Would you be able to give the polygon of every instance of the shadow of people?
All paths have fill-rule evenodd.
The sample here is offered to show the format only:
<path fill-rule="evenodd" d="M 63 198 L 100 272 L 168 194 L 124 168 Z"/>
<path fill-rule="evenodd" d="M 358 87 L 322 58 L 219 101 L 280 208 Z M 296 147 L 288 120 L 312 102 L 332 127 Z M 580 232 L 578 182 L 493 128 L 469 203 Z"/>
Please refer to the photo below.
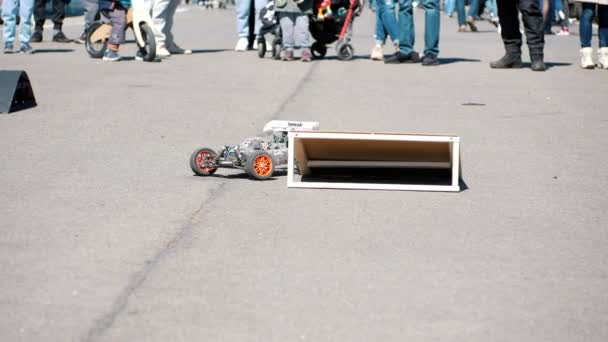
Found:
<path fill-rule="evenodd" d="M 550 69 L 554 67 L 564 67 L 572 65 L 572 63 L 556 62 L 545 62 L 545 66 L 547 70 Z M 523 63 L 523 67 L 526 68 L 530 68 L 531 66 L 531 65 L 528 61 L 527 63 Z"/>
<path fill-rule="evenodd" d="M 457 58 L 452 58 L 448 57 L 449 58 L 438 58 L 440 65 L 450 64 L 454 63 L 465 62 L 473 62 L 478 63 L 482 61 L 478 59 Z"/>
<path fill-rule="evenodd" d="M 42 53 L 66 53 L 73 52 L 76 50 L 72 49 L 35 49 L 34 52 L 35 54 Z"/>
<path fill-rule="evenodd" d="M 193 49 L 192 52 L 192 54 L 197 54 L 210 53 L 214 53 L 228 51 L 233 51 L 230 49 Z"/>

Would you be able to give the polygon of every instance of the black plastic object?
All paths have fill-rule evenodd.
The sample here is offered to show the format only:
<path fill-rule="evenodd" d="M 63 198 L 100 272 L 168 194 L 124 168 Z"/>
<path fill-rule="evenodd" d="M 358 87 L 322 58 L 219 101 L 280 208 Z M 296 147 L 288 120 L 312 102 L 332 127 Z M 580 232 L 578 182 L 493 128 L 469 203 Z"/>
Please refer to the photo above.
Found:
<path fill-rule="evenodd" d="M 9 113 L 33 107 L 37 105 L 29 79 L 26 72 L 22 70 L 0 70 L 0 113 Z"/>

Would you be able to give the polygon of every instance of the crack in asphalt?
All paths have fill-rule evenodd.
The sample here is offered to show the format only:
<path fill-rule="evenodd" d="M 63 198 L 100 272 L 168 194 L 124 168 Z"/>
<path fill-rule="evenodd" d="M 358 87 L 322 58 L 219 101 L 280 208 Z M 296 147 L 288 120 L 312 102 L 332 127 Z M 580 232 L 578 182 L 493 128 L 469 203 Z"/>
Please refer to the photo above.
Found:
<path fill-rule="evenodd" d="M 198 208 L 191 214 L 187 222 L 179 228 L 176 235 L 161 249 L 149 259 L 145 263 L 142 269 L 132 274 L 126 286 L 114 301 L 109 312 L 94 321 L 93 325 L 81 340 L 85 342 L 91 342 L 99 340 L 113 325 L 117 318 L 125 309 L 128 306 L 130 297 L 139 289 L 156 267 L 171 253 L 179 247 L 181 243 L 191 236 L 195 226 L 200 222 L 199 215 L 208 203 L 218 198 L 223 192 L 224 187 L 227 185 L 227 181 L 222 181 L 218 186 L 210 190 L 208 198 L 202 201 Z M 317 68 L 318 63 L 311 63 L 312 65 L 307 71 L 297 84 L 295 88 L 281 103 L 277 109 L 272 114 L 270 119 L 275 119 L 279 117 L 291 101 L 298 95 L 313 73 Z"/>

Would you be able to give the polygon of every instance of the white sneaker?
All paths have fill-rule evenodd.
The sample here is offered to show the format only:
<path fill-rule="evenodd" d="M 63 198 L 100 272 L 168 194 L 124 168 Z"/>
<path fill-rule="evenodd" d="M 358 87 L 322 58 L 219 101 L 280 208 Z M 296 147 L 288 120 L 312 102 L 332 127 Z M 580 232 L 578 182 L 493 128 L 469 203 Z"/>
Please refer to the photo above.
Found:
<path fill-rule="evenodd" d="M 379 44 L 376 44 L 372 50 L 370 58 L 374 61 L 382 61 L 384 56 L 383 55 L 383 46 Z"/>
<path fill-rule="evenodd" d="M 171 56 L 171 54 L 163 44 L 156 49 L 156 56 L 160 58 L 167 58 Z"/>
<path fill-rule="evenodd" d="M 604 69 L 608 69 L 608 47 L 603 47 L 598 51 L 599 57 L 598 63 L 598 67 Z"/>
<path fill-rule="evenodd" d="M 192 50 L 188 49 L 184 49 L 178 46 L 177 44 L 173 43 L 167 47 L 168 52 L 171 54 L 183 54 L 188 55 L 192 54 Z"/>
<path fill-rule="evenodd" d="M 236 46 L 235 47 L 235 51 L 247 51 L 249 43 L 248 39 L 245 37 L 241 37 L 237 42 Z"/>
<path fill-rule="evenodd" d="M 588 48 L 584 48 L 580 49 L 580 53 L 581 59 L 580 64 L 581 68 L 586 69 L 592 69 L 596 66 L 593 62 L 592 57 L 593 49 L 590 47 L 586 47 Z"/>

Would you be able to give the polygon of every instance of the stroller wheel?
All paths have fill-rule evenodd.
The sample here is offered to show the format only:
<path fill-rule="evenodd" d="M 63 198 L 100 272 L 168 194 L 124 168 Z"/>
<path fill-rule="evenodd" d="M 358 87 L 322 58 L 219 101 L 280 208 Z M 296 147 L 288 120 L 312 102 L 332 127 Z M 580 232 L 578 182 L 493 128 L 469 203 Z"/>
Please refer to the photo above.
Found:
<path fill-rule="evenodd" d="M 323 44 L 316 42 L 314 42 L 311 47 L 311 50 L 313 55 L 315 59 L 320 59 L 324 58 L 327 52 L 327 47 Z"/>
<path fill-rule="evenodd" d="M 111 29 L 111 26 L 106 26 L 99 22 L 94 22 L 87 30 L 85 40 L 85 48 L 87 52 L 91 58 L 102 58 L 107 47 L 107 38 L 109 37 L 109 33 Z"/>
<path fill-rule="evenodd" d="M 354 51 L 353 47 L 349 43 L 339 42 L 338 43 L 336 47 L 338 60 L 339 59 L 345 61 L 351 60 L 352 59 L 354 55 Z"/>
<path fill-rule="evenodd" d="M 150 62 L 155 60 L 156 54 L 156 42 L 154 37 L 154 32 L 150 26 L 143 22 L 140 26 L 142 37 L 145 43 L 145 45 L 139 48 L 142 53 L 144 61 Z"/>
<path fill-rule="evenodd" d="M 264 39 L 259 39 L 258 42 L 258 54 L 259 58 L 264 58 L 266 51 L 266 43 Z"/>
<path fill-rule="evenodd" d="M 277 41 L 273 42 L 272 51 L 272 57 L 275 59 L 280 59 L 281 46 L 280 42 L 275 42 Z"/>

